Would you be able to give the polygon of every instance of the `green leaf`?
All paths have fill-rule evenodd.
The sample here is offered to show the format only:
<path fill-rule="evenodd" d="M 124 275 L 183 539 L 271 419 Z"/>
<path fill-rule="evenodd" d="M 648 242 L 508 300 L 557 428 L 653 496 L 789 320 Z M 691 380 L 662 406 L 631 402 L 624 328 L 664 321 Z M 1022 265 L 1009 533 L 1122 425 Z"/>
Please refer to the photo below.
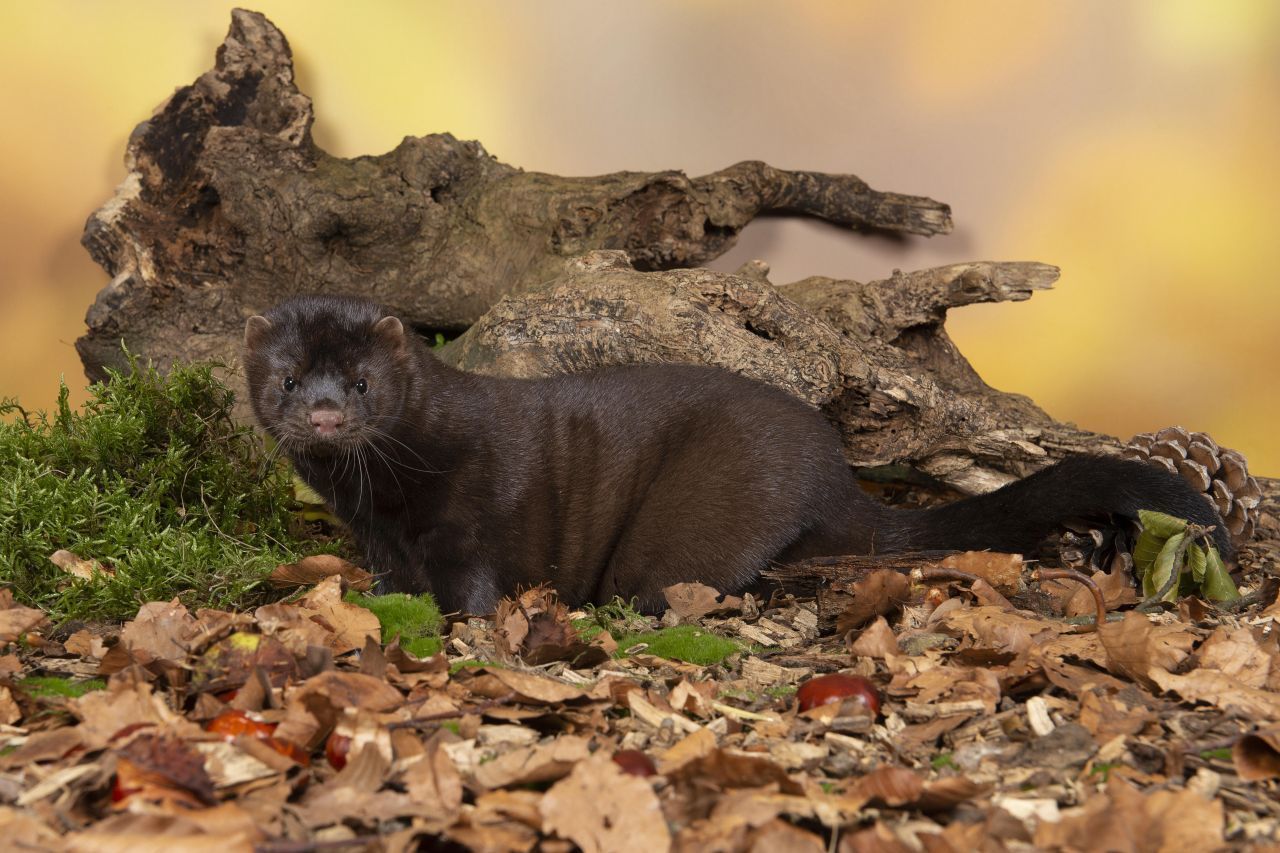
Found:
<path fill-rule="evenodd" d="M 1180 533 L 1166 540 L 1155 560 L 1151 570 L 1145 576 L 1143 582 L 1144 594 L 1149 597 L 1155 595 L 1168 583 L 1170 578 L 1175 571 L 1180 571 L 1181 567 L 1174 564 L 1181 543 L 1185 537 L 1185 533 Z M 1161 600 L 1172 602 L 1176 601 L 1178 593 L 1178 583 L 1174 582 Z"/>
<path fill-rule="evenodd" d="M 1205 578 L 1207 559 L 1204 548 L 1197 544 L 1191 544 L 1187 550 L 1187 569 L 1194 581 L 1198 584 L 1202 584 Z"/>
<path fill-rule="evenodd" d="M 1239 593 L 1224 565 L 1215 547 L 1209 546 L 1202 590 L 1208 599 L 1212 601 L 1233 601 L 1240 597 Z"/>
<path fill-rule="evenodd" d="M 1148 575 L 1162 549 L 1169 538 L 1184 531 L 1187 525 L 1186 521 L 1166 514 L 1147 510 L 1139 510 L 1138 514 L 1142 525 L 1142 531 L 1134 548 L 1133 554 L 1136 570 L 1144 577 Z"/>

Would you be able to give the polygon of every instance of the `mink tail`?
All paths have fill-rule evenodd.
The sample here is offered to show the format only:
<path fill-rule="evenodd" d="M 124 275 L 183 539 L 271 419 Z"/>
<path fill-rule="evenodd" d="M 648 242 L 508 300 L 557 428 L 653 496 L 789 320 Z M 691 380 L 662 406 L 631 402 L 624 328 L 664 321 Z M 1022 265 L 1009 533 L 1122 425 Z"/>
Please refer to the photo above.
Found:
<path fill-rule="evenodd" d="M 982 550 L 1034 554 L 1040 543 L 1067 519 L 1136 518 L 1139 509 L 1154 510 L 1188 520 L 1195 524 L 1216 527 L 1211 535 L 1223 560 L 1230 561 L 1234 555 L 1229 534 L 1213 505 L 1183 479 L 1148 463 L 1101 456 L 1083 455 L 1069 457 L 1059 463 L 992 492 L 929 509 L 891 512 L 886 519 L 891 550 Z"/>

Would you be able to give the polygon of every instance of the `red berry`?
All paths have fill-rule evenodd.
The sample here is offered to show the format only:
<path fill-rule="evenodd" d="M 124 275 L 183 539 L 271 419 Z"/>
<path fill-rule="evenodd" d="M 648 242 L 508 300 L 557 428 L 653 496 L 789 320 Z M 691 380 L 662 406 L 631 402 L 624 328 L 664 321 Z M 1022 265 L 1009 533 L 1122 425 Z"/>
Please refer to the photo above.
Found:
<path fill-rule="evenodd" d="M 326 741 L 325 754 L 330 765 L 337 770 L 341 770 L 346 766 L 351 743 L 351 737 L 334 731 Z"/>
<path fill-rule="evenodd" d="M 879 715 L 881 703 L 879 691 L 873 683 L 863 677 L 836 673 L 815 677 L 802 685 L 797 692 L 798 707 L 801 712 L 823 705 L 842 702 L 849 698 L 861 701 L 874 717 Z"/>
<path fill-rule="evenodd" d="M 232 709 L 223 712 L 206 724 L 205 731 L 221 735 L 224 739 L 229 741 L 241 736 L 245 736 L 263 739 L 270 737 L 276 728 L 276 724 L 263 722 L 255 719 L 244 711 Z"/>
<path fill-rule="evenodd" d="M 624 773 L 639 777 L 648 777 L 656 774 L 656 768 L 652 760 L 643 752 L 639 750 L 630 749 L 619 751 L 613 754 L 612 759 L 621 768 Z"/>

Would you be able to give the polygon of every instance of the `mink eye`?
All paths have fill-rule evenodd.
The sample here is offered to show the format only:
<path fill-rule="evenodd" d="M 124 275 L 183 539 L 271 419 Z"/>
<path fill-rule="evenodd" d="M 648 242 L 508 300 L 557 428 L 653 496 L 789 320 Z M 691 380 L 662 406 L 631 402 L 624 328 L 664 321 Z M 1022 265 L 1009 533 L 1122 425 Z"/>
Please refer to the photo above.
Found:
<path fill-rule="evenodd" d="M 368 391 L 368 384 L 365 379 L 361 378 L 354 383 L 354 388 L 357 393 L 363 395 Z"/>
<path fill-rule="evenodd" d="M 296 388 L 297 384 L 296 380 L 291 376 L 287 376 L 283 379 L 282 386 L 286 392 L 291 392 Z"/>

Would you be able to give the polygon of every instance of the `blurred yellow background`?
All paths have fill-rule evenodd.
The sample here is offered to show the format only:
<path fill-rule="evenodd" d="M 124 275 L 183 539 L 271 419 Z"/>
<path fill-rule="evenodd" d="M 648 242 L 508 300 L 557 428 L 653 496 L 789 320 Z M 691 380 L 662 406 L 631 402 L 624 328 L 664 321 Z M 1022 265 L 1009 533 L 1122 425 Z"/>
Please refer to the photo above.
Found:
<path fill-rule="evenodd" d="M 1018 2 L 750 2 L 727 0 L 601 3 L 596 0 L 385 2 L 263 0 L 255 5 L 284 31 L 294 49 L 300 87 L 316 101 L 316 141 L 338 156 L 382 153 L 406 135 L 442 131 L 479 140 L 501 160 L 527 169 L 572 174 L 680 168 L 697 175 L 749 158 L 779 166 L 856 173 L 877 188 L 930 196 L 952 204 L 957 228 L 947 237 L 902 242 L 857 236 L 819 222 L 772 218 L 753 224 L 718 269 L 758 256 L 771 262 L 777 283 L 815 274 L 863 279 L 961 260 L 1042 260 L 1063 267 L 1059 288 L 1027 302 L 954 311 L 947 327 L 981 374 L 994 386 L 1029 394 L 1056 417 L 1122 436 L 1175 423 L 1203 430 L 1246 453 L 1256 473 L 1280 475 L 1277 390 L 1280 238 L 1280 4 L 1269 0 Z M 84 311 L 107 277 L 77 244 L 83 222 L 125 175 L 121 160 L 128 132 L 170 93 L 211 66 L 234 4 L 217 0 L 46 0 L 0 4 L 0 396 L 19 396 L 28 407 L 52 404 L 61 374 L 82 400 L 83 374 L 71 343 L 82 332 Z"/>

